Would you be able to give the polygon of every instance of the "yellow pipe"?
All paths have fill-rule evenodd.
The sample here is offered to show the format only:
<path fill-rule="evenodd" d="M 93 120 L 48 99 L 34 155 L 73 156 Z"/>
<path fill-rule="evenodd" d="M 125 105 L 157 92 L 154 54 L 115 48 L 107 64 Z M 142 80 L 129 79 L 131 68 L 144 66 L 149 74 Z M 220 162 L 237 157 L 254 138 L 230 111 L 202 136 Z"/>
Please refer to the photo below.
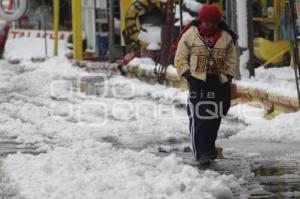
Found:
<path fill-rule="evenodd" d="M 77 60 L 82 60 L 83 58 L 82 36 L 82 13 L 81 0 L 72 0 L 72 22 L 73 40 L 73 51 L 74 59 Z"/>
<path fill-rule="evenodd" d="M 290 48 L 286 49 L 280 52 L 276 55 L 260 66 L 266 68 L 267 65 L 272 63 L 272 62 L 280 57 L 284 56 L 283 55 L 291 50 Z"/>
<path fill-rule="evenodd" d="M 58 39 L 59 33 L 59 20 L 60 14 L 59 10 L 60 0 L 54 0 L 53 2 L 53 6 L 54 10 L 53 8 L 54 20 L 54 48 L 53 53 L 54 51 L 54 56 L 57 56 L 58 54 L 58 45 L 59 37 Z"/>

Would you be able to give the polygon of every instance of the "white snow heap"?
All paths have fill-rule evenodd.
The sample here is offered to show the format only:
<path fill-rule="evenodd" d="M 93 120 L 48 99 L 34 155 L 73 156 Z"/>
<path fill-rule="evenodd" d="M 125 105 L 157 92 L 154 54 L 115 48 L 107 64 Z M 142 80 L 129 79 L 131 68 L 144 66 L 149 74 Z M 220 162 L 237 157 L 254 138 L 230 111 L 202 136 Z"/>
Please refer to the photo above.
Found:
<path fill-rule="evenodd" d="M 271 68 L 265 69 L 261 67 L 254 70 L 256 75 L 254 78 L 248 79 L 245 78 L 241 80 L 237 81 L 236 80 L 237 85 L 245 88 L 254 88 L 266 91 L 267 93 L 271 93 L 287 97 L 297 98 L 297 93 L 295 81 L 294 71 L 293 67 L 288 66 L 288 67 L 275 68 Z"/>
<path fill-rule="evenodd" d="M 161 48 L 161 47 L 158 43 L 154 42 L 153 42 L 149 43 L 149 45 L 147 47 L 148 50 L 160 50 Z"/>
<path fill-rule="evenodd" d="M 183 10 L 182 17 L 183 25 L 186 25 L 195 19 L 195 18 L 191 16 L 188 12 L 184 12 Z M 175 18 L 179 20 L 175 23 L 175 26 L 180 26 L 180 10 L 179 5 L 176 5 L 176 7 Z"/>
<path fill-rule="evenodd" d="M 183 3 L 184 4 L 186 8 L 195 13 L 198 13 L 201 8 L 202 8 L 203 4 L 195 0 L 184 0 Z M 163 3 L 167 3 L 167 0 L 159 0 Z M 155 4 L 155 0 L 153 0 L 154 2 Z"/>
<path fill-rule="evenodd" d="M 138 39 L 146 43 L 150 44 L 150 47 L 148 47 L 152 50 L 159 50 L 160 48 L 159 44 L 161 43 L 161 27 L 149 25 L 150 24 L 144 24 L 143 23 L 142 28 L 140 31 Z M 143 29 L 147 30 L 145 31 L 141 30 Z"/>
<path fill-rule="evenodd" d="M 69 147 L 59 147 L 47 154 L 33 155 L 18 154 L 9 156 L 4 162 L 2 168 L 5 174 L 9 174 L 11 180 L 19 189 L 19 194 L 27 198 L 35 198 L 52 199 L 56 198 L 75 199 L 84 199 L 105 198 L 117 199 L 124 198 L 136 199 L 145 198 L 180 198 L 180 199 L 197 197 L 202 199 L 222 198 L 232 198 L 232 193 L 230 189 L 241 189 L 238 180 L 232 175 L 220 175 L 219 173 L 211 171 L 205 171 L 200 173 L 197 169 L 183 164 L 181 158 L 171 155 L 163 159 L 144 151 L 140 152 L 136 152 L 131 150 L 118 150 L 105 143 L 100 143 L 93 140 L 88 140 L 81 142 L 75 143 Z"/>
<path fill-rule="evenodd" d="M 295 112 L 297 113 L 285 113 L 281 114 L 272 120 L 266 120 L 263 122 L 261 122 L 250 125 L 238 134 L 233 137 L 233 139 L 255 139 L 259 138 L 261 140 L 270 142 L 270 141 L 287 143 L 292 142 L 299 142 L 300 140 L 299 131 L 300 133 L 300 126 L 298 125 L 300 118 L 300 112 Z"/>
<path fill-rule="evenodd" d="M 249 48 L 248 50 L 243 51 L 239 58 L 240 59 L 239 62 L 239 66 L 241 77 L 242 80 L 246 80 L 249 79 L 250 73 L 249 75 L 249 70 L 247 70 L 247 65 L 249 61 L 250 56 L 249 52 Z"/>
<path fill-rule="evenodd" d="M 14 89 L 20 91 L 18 92 L 26 95 L 37 96 L 42 96 L 49 97 L 51 94 L 51 87 L 54 81 L 60 81 L 66 78 L 76 77 L 80 74 L 85 74 L 85 72 L 77 68 L 73 67 L 67 59 L 63 57 L 56 57 L 48 60 L 42 63 L 23 62 L 23 66 L 17 66 L 22 68 L 18 70 L 24 70 L 23 73 L 18 74 L 13 76 L 9 81 L 13 83 Z"/>
<path fill-rule="evenodd" d="M 242 121 L 247 124 L 257 124 L 265 121 L 264 117 L 266 113 L 266 111 L 262 108 L 264 107 L 258 108 L 254 107 L 249 105 L 245 103 L 246 104 L 239 104 L 232 107 L 230 109 L 228 113 L 229 116 L 237 119 L 240 121 Z"/>
<path fill-rule="evenodd" d="M 152 66 L 151 68 L 155 67 L 155 62 L 150 58 L 140 58 L 136 57 L 128 63 L 128 65 L 137 66 L 143 65 L 147 65 Z"/>
<path fill-rule="evenodd" d="M 188 9 L 196 13 L 198 13 L 203 6 L 203 4 L 198 2 L 194 0 L 184 0 L 183 3 L 186 7 Z"/>
<path fill-rule="evenodd" d="M 52 39 L 47 38 L 47 54 L 46 56 L 45 45 L 45 39 L 43 38 L 27 37 L 20 37 L 22 38 L 8 39 L 6 44 L 5 47 L 4 58 L 13 60 L 16 59 L 21 59 L 28 60 L 32 58 L 44 58 L 48 57 L 53 56 L 54 43 Z M 61 40 L 59 41 L 58 52 L 61 57 L 62 56 L 67 52 L 67 40 Z"/>

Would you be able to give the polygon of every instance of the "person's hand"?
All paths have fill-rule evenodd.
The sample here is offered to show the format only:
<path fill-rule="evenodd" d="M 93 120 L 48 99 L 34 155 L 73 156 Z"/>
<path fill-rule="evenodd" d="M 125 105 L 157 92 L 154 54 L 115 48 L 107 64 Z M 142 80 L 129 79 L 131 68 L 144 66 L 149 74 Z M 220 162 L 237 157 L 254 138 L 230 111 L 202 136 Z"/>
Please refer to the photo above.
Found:
<path fill-rule="evenodd" d="M 182 74 L 182 75 L 187 81 L 191 78 L 191 74 L 190 70 L 187 70 L 187 71 Z"/>

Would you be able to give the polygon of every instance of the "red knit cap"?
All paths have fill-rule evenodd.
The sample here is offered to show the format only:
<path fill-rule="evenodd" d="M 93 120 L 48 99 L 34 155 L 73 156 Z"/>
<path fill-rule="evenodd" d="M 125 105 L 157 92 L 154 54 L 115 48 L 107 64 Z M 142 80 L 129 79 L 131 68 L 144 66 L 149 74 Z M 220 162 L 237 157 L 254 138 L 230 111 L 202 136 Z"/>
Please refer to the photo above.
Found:
<path fill-rule="evenodd" d="M 217 23 L 221 21 L 221 17 L 222 15 L 218 7 L 214 5 L 205 4 L 201 9 L 198 14 L 200 21 L 205 22 Z"/>

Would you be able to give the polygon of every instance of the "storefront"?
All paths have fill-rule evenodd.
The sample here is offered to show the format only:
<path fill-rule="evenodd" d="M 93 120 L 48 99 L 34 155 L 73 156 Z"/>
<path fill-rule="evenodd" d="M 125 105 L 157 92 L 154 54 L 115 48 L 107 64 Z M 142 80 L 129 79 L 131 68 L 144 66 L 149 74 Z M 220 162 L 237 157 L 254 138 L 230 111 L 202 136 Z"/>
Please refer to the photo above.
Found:
<path fill-rule="evenodd" d="M 53 28 L 53 0 L 30 0 L 28 4 L 28 7 L 26 12 L 25 15 L 18 20 L 13 22 L 13 26 L 16 28 L 23 29 L 31 29 L 40 30 L 45 28 L 48 30 L 52 30 Z M 60 30 L 63 30 L 70 31 L 72 27 L 71 26 L 71 1 L 60 1 L 60 13 L 64 13 L 60 15 L 60 20 L 59 22 L 60 26 Z M 12 5 L 17 4 L 18 4 L 18 1 L 5 0 L 9 2 L 13 2 Z"/>
<path fill-rule="evenodd" d="M 288 38 L 288 34 L 286 18 L 285 5 L 285 1 L 283 0 L 256 0 L 253 4 L 253 17 L 254 33 L 254 37 L 262 37 L 272 41 L 276 41 Z"/>

